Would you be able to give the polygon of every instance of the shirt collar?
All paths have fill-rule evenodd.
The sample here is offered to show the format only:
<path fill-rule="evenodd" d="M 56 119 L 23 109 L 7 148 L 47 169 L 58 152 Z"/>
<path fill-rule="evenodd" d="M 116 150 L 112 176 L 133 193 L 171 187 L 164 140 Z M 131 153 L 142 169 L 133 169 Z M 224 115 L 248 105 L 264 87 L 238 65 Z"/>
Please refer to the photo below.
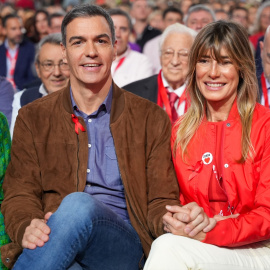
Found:
<path fill-rule="evenodd" d="M 43 95 L 41 96 L 45 96 L 49 94 L 48 93 L 46 89 L 45 88 L 44 84 L 42 83 L 39 88 L 39 93 Z"/>
<path fill-rule="evenodd" d="M 18 49 L 19 45 L 20 44 L 16 44 L 14 49 L 12 49 L 10 48 L 8 43 L 8 39 L 5 39 L 5 42 L 4 42 L 6 49 L 12 51 L 16 51 Z"/>
<path fill-rule="evenodd" d="M 173 92 L 179 97 L 181 97 L 182 93 L 184 92 L 186 88 L 186 84 L 185 83 L 181 86 L 178 88 L 174 90 L 169 84 L 165 78 L 163 74 L 163 72 L 161 72 L 162 81 L 165 88 L 166 87 L 169 92 Z"/>
<path fill-rule="evenodd" d="M 122 54 L 118 56 L 117 56 L 115 61 L 117 62 L 124 57 L 128 57 L 127 56 L 130 52 L 131 49 L 130 48 L 128 44 L 127 47 L 126 51 Z"/>
<path fill-rule="evenodd" d="M 270 88 L 270 84 L 266 78 L 265 77 L 266 84 L 266 88 L 269 89 Z"/>
<path fill-rule="evenodd" d="M 99 107 L 98 110 L 92 113 L 91 116 L 95 116 L 97 117 L 101 111 L 104 111 L 106 113 L 110 113 L 111 109 L 112 101 L 112 84 L 110 88 L 110 89 L 106 97 L 102 103 Z M 84 119 L 85 118 L 89 115 L 87 115 L 83 112 L 79 110 L 77 106 L 73 97 L 73 95 L 71 87 L 70 88 L 70 93 L 71 101 L 74 113 L 77 115 L 81 115 Z"/>

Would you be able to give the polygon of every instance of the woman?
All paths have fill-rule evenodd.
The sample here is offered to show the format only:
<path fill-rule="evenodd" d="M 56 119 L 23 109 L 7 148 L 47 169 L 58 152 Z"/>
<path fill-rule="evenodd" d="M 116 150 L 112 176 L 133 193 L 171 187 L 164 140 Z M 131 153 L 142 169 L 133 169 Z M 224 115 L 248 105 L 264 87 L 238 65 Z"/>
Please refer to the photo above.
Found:
<path fill-rule="evenodd" d="M 49 27 L 48 22 L 49 14 L 46 10 L 42 9 L 38 10 L 37 10 L 34 17 L 34 28 L 35 32 L 33 36 L 31 37 L 29 37 L 32 42 L 37 43 L 43 38 L 48 35 L 49 31 Z"/>
<path fill-rule="evenodd" d="M 10 160 L 10 147 L 11 143 L 9 131 L 9 128 L 7 120 L 3 113 L 0 112 L 0 204 L 2 203 L 3 199 L 3 191 L 2 186 L 6 169 L 8 164 Z M 7 234 L 5 233 L 4 220 L 2 213 L 0 211 L 0 247 L 10 242 L 10 240 Z M 0 259 L 0 269 L 7 269 L 4 265 Z"/>
<path fill-rule="evenodd" d="M 254 50 L 256 50 L 258 45 L 258 41 L 264 34 L 267 28 L 270 23 L 270 5 L 269 1 L 266 1 L 258 8 L 255 21 L 253 28 L 254 29 L 251 29 L 252 34 L 249 38 L 251 43 L 253 44 Z"/>
<path fill-rule="evenodd" d="M 201 30 L 195 40 L 190 52 L 187 90 L 191 101 L 190 107 L 186 113 L 173 128 L 172 141 L 173 159 L 180 187 L 180 199 L 183 207 L 168 206 L 168 212 L 163 218 L 166 231 L 171 233 L 166 234 L 157 239 L 152 246 L 149 258 L 146 263 L 145 269 L 246 269 L 270 269 L 270 242 L 265 240 L 270 239 L 270 110 L 256 102 L 258 92 L 255 71 L 254 59 L 249 44 L 247 33 L 242 26 L 229 22 L 219 21 L 210 24 Z M 193 217 L 186 210 L 186 205 L 192 202 L 196 203 L 202 208 L 208 219 L 207 223 L 201 223 L 192 224 Z M 178 221 L 185 216 L 187 223 Z"/>

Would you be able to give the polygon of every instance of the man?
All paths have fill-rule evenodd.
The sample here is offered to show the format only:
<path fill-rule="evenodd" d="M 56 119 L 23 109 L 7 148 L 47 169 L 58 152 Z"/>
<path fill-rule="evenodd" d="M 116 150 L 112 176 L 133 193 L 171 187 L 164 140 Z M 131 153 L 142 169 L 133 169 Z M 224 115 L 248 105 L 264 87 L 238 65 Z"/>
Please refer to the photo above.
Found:
<path fill-rule="evenodd" d="M 33 87 L 26 90 L 21 91 L 15 94 L 14 99 L 12 106 L 13 107 L 12 114 L 12 120 L 10 130 L 11 136 L 13 133 L 13 131 L 18 112 L 21 107 L 39 98 L 59 90 L 68 85 L 69 79 L 69 66 L 63 62 L 62 58 L 61 43 L 61 33 L 56 33 L 54 34 L 50 34 L 41 40 L 37 48 L 35 58 L 35 66 L 38 76 L 41 80 L 42 84 L 39 86 Z"/>
<path fill-rule="evenodd" d="M 228 12 L 223 9 L 218 9 L 213 12 L 215 12 L 215 16 L 217 21 L 220 20 L 229 20 L 229 16 Z"/>
<path fill-rule="evenodd" d="M 49 29 L 49 33 L 61 33 L 61 26 L 63 19 L 65 15 L 65 14 L 59 12 L 55 12 L 55 13 L 50 14 L 48 19 Z"/>
<path fill-rule="evenodd" d="M 6 36 L 5 42 L 0 46 L 0 75 L 5 77 L 13 84 L 14 88 L 17 88 L 18 90 L 22 90 L 24 85 L 25 84 L 33 80 L 34 78 L 31 68 L 34 60 L 35 50 L 34 45 L 28 41 L 23 40 L 23 35 L 22 31 L 23 27 L 22 23 L 21 18 L 13 14 L 11 14 L 6 16 L 3 20 L 4 33 Z"/>
<path fill-rule="evenodd" d="M 259 88 L 260 100 L 261 104 L 270 107 L 270 90 L 269 92 L 270 84 L 270 26 L 268 26 L 264 36 L 264 41 L 260 41 L 261 58 L 262 62 L 263 72 L 261 73 L 257 73 L 257 76 Z"/>
<path fill-rule="evenodd" d="M 141 53 L 131 50 L 128 44 L 130 34 L 132 30 L 132 24 L 129 15 L 125 12 L 119 9 L 114 9 L 109 11 L 114 24 L 115 30 L 115 34 L 117 42 L 117 56 L 111 67 L 112 76 L 116 84 L 121 87 L 132 82 L 145 78 L 154 74 L 152 65 L 146 56 Z"/>
<path fill-rule="evenodd" d="M 155 75 L 140 81 L 137 81 L 122 88 L 156 103 L 165 109 L 173 124 L 178 117 L 184 113 L 188 105 L 185 96 L 185 87 L 186 89 L 185 81 L 188 69 L 188 54 L 197 33 L 194 30 L 190 29 L 183 25 L 176 23 L 166 28 L 161 37 L 160 50 L 160 60 L 162 69 L 158 75 Z"/>
<path fill-rule="evenodd" d="M 249 14 L 248 10 L 245 7 L 237 6 L 233 8 L 230 13 L 230 20 L 236 22 L 240 24 L 247 30 L 248 30 L 249 26 L 248 16 Z"/>
<path fill-rule="evenodd" d="M 65 16 L 62 26 L 63 59 L 70 65 L 70 86 L 27 105 L 20 110 L 15 125 L 10 165 L 7 170 L 4 183 L 4 199 L 1 209 L 5 219 L 6 230 L 13 242 L 1 248 L 2 260 L 10 269 L 23 248 L 24 248 L 13 269 L 98 269 L 115 270 L 138 269 L 143 253 L 147 256 L 153 239 L 163 233 L 162 216 L 167 212 L 165 205 L 179 205 L 179 193 L 171 159 L 170 142 L 170 123 L 164 111 L 154 104 L 119 88 L 112 82 L 111 65 L 117 54 L 113 23 L 108 13 L 98 6 L 92 5 L 78 5 Z"/>
<path fill-rule="evenodd" d="M 198 32 L 206 25 L 211 22 L 216 21 L 215 15 L 213 10 L 210 8 L 204 5 L 193 5 L 195 6 L 191 6 L 188 11 L 184 18 L 184 24 L 188 27 Z"/>
<path fill-rule="evenodd" d="M 160 66 L 159 49 L 159 45 L 161 37 L 161 35 L 158 36 L 150 40 L 146 43 L 144 47 L 143 52 L 151 61 L 152 64 L 154 68 L 154 74 L 156 74 L 160 71 L 161 65 Z M 163 11 L 163 18 L 165 30 L 169 25 L 175 24 L 173 23 L 182 23 L 183 19 L 183 15 L 182 11 L 177 8 L 173 7 L 169 7 Z"/>
<path fill-rule="evenodd" d="M 151 8 L 148 0 L 135 0 L 132 4 L 131 10 L 130 13 L 131 16 L 135 21 L 133 28 L 135 32 L 136 36 L 136 43 L 141 47 L 141 51 L 143 51 L 144 46 L 146 42 L 157 36 L 161 34 L 161 31 L 152 27 L 148 25 L 147 20 L 148 22 L 148 17 L 151 11 Z"/>

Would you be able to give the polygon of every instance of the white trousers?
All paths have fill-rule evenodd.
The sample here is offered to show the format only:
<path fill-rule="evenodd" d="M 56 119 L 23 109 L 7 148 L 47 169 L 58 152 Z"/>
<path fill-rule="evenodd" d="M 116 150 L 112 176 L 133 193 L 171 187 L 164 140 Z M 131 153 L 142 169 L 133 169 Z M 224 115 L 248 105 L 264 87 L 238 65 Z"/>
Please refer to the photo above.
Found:
<path fill-rule="evenodd" d="M 203 243 L 186 237 L 178 236 L 167 233 L 156 239 L 152 244 L 150 253 L 145 265 L 144 270 L 241 270 L 258 270 L 265 269 L 270 270 L 270 241 L 265 241 L 237 248 L 225 248 Z"/>

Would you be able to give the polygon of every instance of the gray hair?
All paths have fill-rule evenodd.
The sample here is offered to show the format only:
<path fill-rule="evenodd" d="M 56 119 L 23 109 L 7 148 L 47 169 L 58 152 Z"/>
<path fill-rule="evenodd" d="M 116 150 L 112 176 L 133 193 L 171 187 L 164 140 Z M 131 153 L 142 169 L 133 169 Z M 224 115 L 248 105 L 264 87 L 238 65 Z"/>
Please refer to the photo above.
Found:
<path fill-rule="evenodd" d="M 38 63 L 39 59 L 39 57 L 42 46 L 48 43 L 50 44 L 59 45 L 59 46 L 61 45 L 62 37 L 61 33 L 54 33 L 46 36 L 39 42 L 37 48 L 36 47 L 35 59 L 35 63 Z"/>
<path fill-rule="evenodd" d="M 184 17 L 183 21 L 185 25 L 186 25 L 189 18 L 192 13 L 202 11 L 208 12 L 211 16 L 214 22 L 215 20 L 216 22 L 216 17 L 214 11 L 210 8 L 207 6 L 200 4 L 192 6 L 191 6 L 188 11 L 186 15 Z"/>
<path fill-rule="evenodd" d="M 112 38 L 112 42 L 114 45 L 115 41 L 115 33 L 113 21 L 107 11 L 97 5 L 83 4 L 84 5 L 80 5 L 76 6 L 67 13 L 63 20 L 61 28 L 62 38 L 62 43 L 65 47 L 66 45 L 66 28 L 68 24 L 76 18 L 80 18 L 84 17 L 84 18 L 97 16 L 101 16 L 105 18 L 109 26 L 111 32 Z M 91 31 L 91 24 L 89 27 L 89 31 Z"/>
<path fill-rule="evenodd" d="M 167 27 L 164 31 L 161 36 L 160 42 L 159 44 L 160 52 L 161 54 L 161 49 L 165 41 L 169 35 L 173 33 L 186 34 L 195 39 L 197 32 L 194 30 L 184 25 L 179 23 L 175 23 Z"/>

